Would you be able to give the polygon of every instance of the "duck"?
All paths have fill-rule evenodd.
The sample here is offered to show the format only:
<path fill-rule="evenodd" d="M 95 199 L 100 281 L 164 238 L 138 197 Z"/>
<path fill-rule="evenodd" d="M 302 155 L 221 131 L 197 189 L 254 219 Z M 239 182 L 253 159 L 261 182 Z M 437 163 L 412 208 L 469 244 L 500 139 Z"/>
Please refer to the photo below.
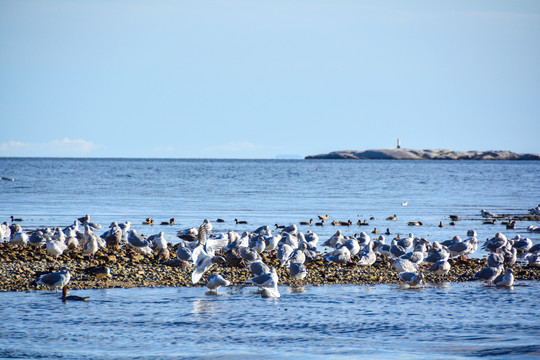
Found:
<path fill-rule="evenodd" d="M 247 221 L 239 221 L 238 219 L 234 219 L 234 220 L 237 225 L 240 224 L 248 224 Z"/>
<path fill-rule="evenodd" d="M 385 232 L 385 235 L 391 235 L 392 233 L 392 231 L 391 233 L 388 227 Z"/>
<path fill-rule="evenodd" d="M 215 220 L 217 221 L 215 222 L 220 223 L 225 223 L 225 220 L 220 218 L 219 218 Z"/>
<path fill-rule="evenodd" d="M 406 201 L 402 203 L 401 202 L 401 206 L 407 206 L 408 204 L 408 202 Z"/>
<path fill-rule="evenodd" d="M 300 225 L 304 225 L 311 226 L 313 221 L 313 219 L 309 219 L 311 220 L 308 222 L 302 221 L 304 222 L 300 222 Z"/>
<path fill-rule="evenodd" d="M 324 220 L 319 221 L 321 222 L 317 222 L 316 221 L 315 226 L 324 226 Z"/>
<path fill-rule="evenodd" d="M 442 221 L 439 222 L 441 223 L 437 226 L 441 228 L 444 227 L 446 226 L 442 223 Z"/>
<path fill-rule="evenodd" d="M 67 285 L 63 287 L 62 292 L 62 296 L 61 298 L 63 302 L 65 302 L 69 300 L 72 301 L 86 301 L 90 298 L 88 297 L 83 297 L 75 295 L 67 295 L 67 291 L 68 289 Z"/>
<path fill-rule="evenodd" d="M 143 225 L 154 225 L 154 221 L 153 219 L 149 217 L 150 218 L 146 218 L 145 221 L 142 222 Z"/>
<path fill-rule="evenodd" d="M 375 229 L 370 233 L 375 234 L 379 234 L 379 230 L 378 232 L 377 228 L 373 228 Z"/>
<path fill-rule="evenodd" d="M 386 218 L 386 220 L 392 221 L 396 221 L 397 220 L 397 216 L 394 214 L 395 215 Z"/>
<path fill-rule="evenodd" d="M 369 226 L 369 222 L 368 224 L 367 220 L 361 221 L 362 220 L 358 220 L 357 223 L 358 226 Z"/>
<path fill-rule="evenodd" d="M 318 215 L 318 218 L 321 220 L 327 220 L 329 219 L 329 215 L 328 214 L 326 215 Z"/>
<path fill-rule="evenodd" d="M 459 216 L 455 215 L 449 215 L 450 220 L 455 221 L 459 221 L 462 219 Z"/>
<path fill-rule="evenodd" d="M 11 220 L 11 222 L 22 222 L 23 220 L 24 219 L 18 218 L 14 218 L 14 216 L 10 216 Z"/>
<path fill-rule="evenodd" d="M 164 221 L 159 224 L 162 225 L 169 225 L 171 226 L 175 224 L 177 219 L 175 218 L 170 218 L 169 221 Z"/>

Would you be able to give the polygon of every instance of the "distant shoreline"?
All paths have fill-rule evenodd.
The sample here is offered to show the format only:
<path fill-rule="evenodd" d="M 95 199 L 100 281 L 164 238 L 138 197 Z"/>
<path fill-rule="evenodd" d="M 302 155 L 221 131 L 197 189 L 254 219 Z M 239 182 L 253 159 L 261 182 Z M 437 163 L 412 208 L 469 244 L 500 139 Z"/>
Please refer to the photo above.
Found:
<path fill-rule="evenodd" d="M 398 148 L 394 149 L 374 149 L 362 151 L 356 150 L 350 150 L 336 151 L 324 154 L 312 155 L 305 156 L 305 159 L 349 159 L 398 160 L 540 160 L 540 154 L 523 154 L 500 150 L 492 151 L 456 151 L 444 149 L 430 149 L 423 150 L 415 149 Z"/>

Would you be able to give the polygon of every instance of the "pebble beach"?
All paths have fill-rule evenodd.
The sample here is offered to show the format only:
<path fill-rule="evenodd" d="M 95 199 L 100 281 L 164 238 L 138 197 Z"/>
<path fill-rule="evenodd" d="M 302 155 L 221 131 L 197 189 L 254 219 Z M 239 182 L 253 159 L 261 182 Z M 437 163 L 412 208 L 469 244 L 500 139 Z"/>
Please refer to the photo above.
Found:
<path fill-rule="evenodd" d="M 18 248 L 9 243 L 0 243 L 0 291 L 26 291 L 39 289 L 36 280 L 38 275 L 51 271 L 56 271 L 64 266 L 70 269 L 71 274 L 70 289 L 124 288 L 141 287 L 205 286 L 207 276 L 218 273 L 230 281 L 232 286 L 245 286 L 247 280 L 253 276 L 245 265 L 233 266 L 226 264 L 217 264 L 209 270 L 198 284 L 192 284 L 191 277 L 193 266 L 177 259 L 160 262 L 155 256 L 136 253 L 123 247 L 117 248 L 102 248 L 95 255 L 95 260 L 84 259 L 79 250 L 66 250 L 55 262 L 53 258 L 47 255 L 45 250 L 28 247 Z M 345 265 L 329 264 L 321 255 L 305 265 L 309 273 L 301 282 L 291 279 L 287 269 L 280 266 L 280 262 L 275 258 L 275 251 L 263 255 L 263 261 L 277 270 L 280 285 L 296 286 L 300 285 L 355 284 L 392 284 L 401 282 L 396 271 L 392 269 L 387 261 L 379 260 L 370 267 L 357 265 L 358 256 Z M 472 276 L 486 266 L 486 259 L 477 259 L 473 258 L 465 261 L 458 260 L 452 261 L 452 268 L 443 281 L 458 282 L 475 281 Z M 516 280 L 540 280 L 540 268 L 531 266 L 518 266 L 514 273 Z M 112 278 L 108 280 L 98 278 L 86 270 L 99 266 L 104 263 L 110 270 Z M 431 274 L 426 270 L 430 267 L 426 265 L 419 269 L 425 274 L 424 283 L 436 283 L 441 281 L 436 275 Z M 178 246 L 169 243 L 170 252 L 174 254 Z"/>

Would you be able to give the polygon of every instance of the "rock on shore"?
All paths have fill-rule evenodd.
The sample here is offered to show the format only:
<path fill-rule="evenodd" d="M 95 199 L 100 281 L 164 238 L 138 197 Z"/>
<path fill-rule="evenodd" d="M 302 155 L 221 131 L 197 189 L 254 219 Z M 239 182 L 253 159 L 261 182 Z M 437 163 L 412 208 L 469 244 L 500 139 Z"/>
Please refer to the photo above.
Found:
<path fill-rule="evenodd" d="M 404 160 L 540 160 L 540 154 L 521 154 L 508 151 L 467 151 L 465 152 L 442 149 L 420 150 L 416 149 L 397 148 L 395 149 L 385 149 L 358 151 L 359 150 L 348 150 L 331 152 L 326 154 L 312 155 L 306 156 L 305 159 L 381 159 Z"/>

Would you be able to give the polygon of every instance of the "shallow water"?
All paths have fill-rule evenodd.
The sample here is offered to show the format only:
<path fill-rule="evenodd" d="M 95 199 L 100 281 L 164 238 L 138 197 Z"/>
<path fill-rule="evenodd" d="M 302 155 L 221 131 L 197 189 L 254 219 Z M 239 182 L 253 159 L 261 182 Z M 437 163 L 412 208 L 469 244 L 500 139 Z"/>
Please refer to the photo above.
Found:
<path fill-rule="evenodd" d="M 292 292 L 286 287 L 279 287 L 283 297 L 273 300 L 263 299 L 250 288 L 221 289 L 221 296 L 205 295 L 205 288 L 118 289 L 76 291 L 77 295 L 90 296 L 90 302 L 60 302 L 58 294 L 45 291 L 25 293 L 0 293 L 0 358 L 79 358 L 83 359 L 170 358 L 315 358 L 420 358 L 437 359 L 482 357 L 535 358 L 540 356 L 539 282 L 522 282 L 511 289 L 489 288 L 480 283 L 457 283 L 412 290 L 395 285 L 306 287 L 304 292 Z M 111 221 L 130 221 L 138 232 L 148 235 L 163 231 L 169 241 L 175 243 L 177 230 L 200 225 L 203 219 L 224 218 L 225 224 L 213 223 L 215 232 L 252 230 L 261 225 L 288 225 L 326 214 L 337 220 L 368 220 L 370 227 L 341 228 L 346 235 L 390 228 L 394 235 L 412 232 L 431 241 L 442 241 L 457 235 L 464 237 L 468 229 L 477 229 L 480 242 L 500 231 L 510 237 L 520 234 L 540 243 L 540 234 L 527 233 L 526 227 L 539 222 L 518 222 L 517 230 L 507 230 L 501 224 L 483 225 L 479 213 L 482 208 L 498 213 L 523 214 L 540 203 L 540 161 L 349 161 L 76 159 L 20 159 L 0 158 L 0 177 L 10 177 L 16 181 L 0 181 L 0 221 L 9 220 L 10 214 L 21 218 L 24 229 L 32 230 L 39 226 L 66 226 L 85 213 L 106 227 Z M 324 240 L 336 231 L 336 227 L 328 225 L 323 227 L 298 226 L 301 231 L 314 230 Z M 142 226 L 145 217 L 153 217 L 157 223 L 176 217 L 179 223 L 174 226 Z M 464 218 L 455 226 L 448 226 L 448 214 L 456 214 Z M 411 228 L 406 222 L 420 219 L 425 226 Z M 249 225 L 234 225 L 234 218 L 248 221 Z M 396 222 L 384 220 L 394 213 L 399 217 Z M 474 256 L 481 257 L 486 254 L 479 249 Z M 437 226 L 441 220 L 447 225 L 443 229 Z"/>
<path fill-rule="evenodd" d="M 177 288 L 86 290 L 73 292 L 90 298 L 88 302 L 62 302 L 54 292 L 38 291 L 27 293 L 3 293 L 0 315 L 4 320 L 0 332 L 0 358 L 77 358 L 81 359 L 170 358 L 254 358 L 270 359 L 297 356 L 301 358 L 422 358 L 431 359 L 446 358 L 497 357 L 534 358 L 540 356 L 540 305 L 538 298 L 540 282 L 522 282 L 510 289 L 488 287 L 478 283 L 454 283 L 411 290 L 402 285 L 304 287 L 302 291 L 280 286 L 282 297 L 278 299 L 262 299 L 253 287 L 220 289 L 220 296 L 208 295 L 205 288 Z"/>

